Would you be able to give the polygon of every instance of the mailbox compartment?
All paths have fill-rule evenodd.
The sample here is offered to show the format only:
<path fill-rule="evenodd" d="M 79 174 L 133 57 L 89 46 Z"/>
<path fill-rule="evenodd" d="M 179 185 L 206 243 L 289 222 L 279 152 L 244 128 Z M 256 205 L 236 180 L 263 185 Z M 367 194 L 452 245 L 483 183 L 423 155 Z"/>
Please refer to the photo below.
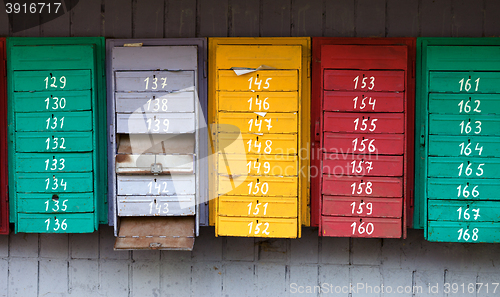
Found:
<path fill-rule="evenodd" d="M 8 173 L 7 136 L 7 98 L 6 65 L 6 38 L 0 38 L 0 77 L 3 79 L 0 79 L 0 102 L 1 110 L 3 110 L 3 114 L 0 121 L 0 192 L 0 234 L 9 234 L 9 214 L 8 186 Z"/>
<path fill-rule="evenodd" d="M 500 173 L 500 88 L 498 84 L 500 77 L 500 64 L 496 58 L 500 45 L 500 38 L 483 39 L 435 38 L 418 38 L 417 43 L 417 66 L 420 70 L 417 76 L 417 102 L 421 107 L 416 114 L 416 150 L 417 169 L 415 174 L 416 192 L 415 217 L 419 219 L 415 227 L 423 228 L 425 237 L 428 241 L 474 243 L 492 243 L 500 241 L 498 227 L 500 220 L 497 210 L 500 206 L 500 183 L 498 177 Z"/>
<path fill-rule="evenodd" d="M 247 92 L 219 92 L 217 95 L 218 107 L 218 111 L 235 112 L 263 112 L 267 113 L 276 112 L 286 112 L 286 113 L 298 111 L 298 93 L 293 91 L 285 92 L 273 92 L 257 91 L 250 94 Z"/>
<path fill-rule="evenodd" d="M 210 159 L 211 176 L 210 189 L 211 204 L 210 211 L 210 224 L 215 226 L 216 236 L 267 237 L 295 238 L 301 236 L 301 225 L 309 226 L 309 193 L 308 189 L 309 159 L 304 153 L 308 151 L 309 125 L 309 64 L 310 38 L 209 38 L 209 45 L 211 58 L 209 62 L 209 93 L 212 99 L 209 103 L 209 122 L 211 126 L 212 148 L 215 158 Z"/>
<path fill-rule="evenodd" d="M 208 225 L 208 213 L 207 197 L 208 180 L 206 164 L 208 142 L 205 117 L 207 104 L 205 68 L 206 54 L 206 39 L 181 39 L 107 40 L 108 86 L 108 119 L 111 124 L 108 155 L 110 162 L 108 169 L 109 180 L 110 223 L 114 228 L 116 239 L 114 249 L 121 250 L 151 249 L 172 250 L 192 250 L 200 225 Z"/>
<path fill-rule="evenodd" d="M 248 175 L 251 176 L 297 176 L 298 172 L 297 167 L 297 156 L 281 155 L 249 155 L 223 154 L 219 153 L 217 158 L 219 163 L 218 172 L 221 175 L 242 176 Z M 226 162 L 231 165 L 229 167 L 225 165 Z"/>
<path fill-rule="evenodd" d="M 30 193 L 18 194 L 18 199 L 19 203 L 18 208 L 22 213 L 37 213 L 43 208 L 48 213 L 59 213 L 59 214 L 67 212 L 84 213 L 92 212 L 94 207 L 93 204 L 93 196 L 91 192 L 85 193 L 60 193 L 56 194 L 44 193 Z"/>
<path fill-rule="evenodd" d="M 376 92 L 377 91 L 405 91 L 405 71 L 367 71 L 345 70 L 328 70 L 324 69 L 324 90 L 341 90 L 350 91 L 363 90 Z M 379 67 L 388 67 L 385 65 L 379 65 Z"/>
<path fill-rule="evenodd" d="M 104 38 L 7 38 L 8 60 L 8 89 L 10 101 L 8 112 L 9 134 L 11 141 L 9 147 L 9 169 L 11 180 L 17 181 L 9 185 L 11 222 L 15 224 L 15 232 L 56 233 L 71 233 L 94 232 L 99 224 L 107 223 L 106 134 L 107 125 L 106 120 L 104 58 Z"/>
<path fill-rule="evenodd" d="M 318 226 L 320 236 L 388 238 L 406 238 L 406 228 L 412 223 L 413 165 L 414 78 L 415 38 L 313 38 L 312 100 L 311 117 L 313 121 L 310 134 L 315 136 L 311 146 L 311 169 L 317 172 L 311 176 L 311 221 L 313 226 Z"/>

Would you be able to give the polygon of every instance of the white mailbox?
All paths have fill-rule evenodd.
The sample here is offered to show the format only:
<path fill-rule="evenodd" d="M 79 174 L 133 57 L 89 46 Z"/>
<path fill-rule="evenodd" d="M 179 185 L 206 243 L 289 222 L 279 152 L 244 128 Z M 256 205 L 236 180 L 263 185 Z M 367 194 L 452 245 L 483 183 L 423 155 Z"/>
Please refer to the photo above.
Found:
<path fill-rule="evenodd" d="M 205 67 L 206 55 L 206 40 L 201 38 L 191 39 L 161 39 L 127 40 L 107 39 L 107 59 L 109 143 L 109 223 L 113 225 L 116 238 L 115 250 L 143 249 L 192 250 L 200 225 L 208 225 L 208 181 L 206 161 L 207 151 L 207 133 L 205 116 L 207 108 Z"/>

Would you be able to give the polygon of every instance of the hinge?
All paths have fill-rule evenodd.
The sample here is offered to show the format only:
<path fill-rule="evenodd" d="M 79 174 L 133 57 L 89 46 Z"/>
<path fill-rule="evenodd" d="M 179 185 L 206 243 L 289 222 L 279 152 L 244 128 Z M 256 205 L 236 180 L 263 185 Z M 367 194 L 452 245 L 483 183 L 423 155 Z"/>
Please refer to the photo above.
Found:
<path fill-rule="evenodd" d="M 110 139 L 110 143 L 114 143 L 114 133 L 115 133 L 114 131 L 113 124 L 110 124 L 110 131 L 109 135 Z"/>
<path fill-rule="evenodd" d="M 316 120 L 315 125 L 314 134 L 315 132 L 314 139 L 315 137 L 315 142 L 320 142 L 320 133 L 321 135 L 320 126 L 320 121 L 318 120 Z"/>

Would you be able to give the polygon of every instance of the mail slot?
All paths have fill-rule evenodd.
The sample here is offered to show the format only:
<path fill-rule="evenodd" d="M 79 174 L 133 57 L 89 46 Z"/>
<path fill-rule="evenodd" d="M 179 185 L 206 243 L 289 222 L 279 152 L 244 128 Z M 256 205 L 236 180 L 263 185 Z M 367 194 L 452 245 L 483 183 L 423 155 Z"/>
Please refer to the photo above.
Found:
<path fill-rule="evenodd" d="M 375 198 L 357 197 L 359 198 L 351 197 L 347 198 L 342 196 L 324 196 L 323 214 L 328 215 L 347 217 L 369 217 L 392 218 L 401 218 L 402 214 L 402 207 L 403 199 L 401 198 L 396 199 L 388 198 Z"/>
<path fill-rule="evenodd" d="M 314 121 L 311 127 L 311 135 L 315 136 L 311 144 L 311 169 L 317 174 L 311 174 L 311 221 L 313 226 L 318 226 L 320 236 L 351 237 L 405 238 L 407 228 L 412 222 L 413 164 L 413 135 L 415 39 L 409 38 L 313 38 L 312 98 L 311 117 Z"/>
<path fill-rule="evenodd" d="M 135 113 L 133 114 L 117 114 L 116 119 L 116 129 L 117 133 L 126 134 L 136 134 L 169 133 L 179 134 L 184 133 L 194 133 L 195 127 L 195 113 L 181 113 L 145 114 Z"/>
<path fill-rule="evenodd" d="M 0 38 L 0 79 L 0 100 L 1 110 L 3 110 L 3 114 L 0 121 L 0 141 L 1 145 L 0 156 L 0 183 L 1 181 L 0 190 L 0 234 L 9 234 L 9 219 L 8 188 L 7 190 L 8 182 L 8 171 L 7 140 L 7 93 L 5 61 L 6 59 L 6 42 L 5 38 Z"/>
<path fill-rule="evenodd" d="M 355 90 L 378 91 L 405 91 L 405 75 L 404 71 L 366 71 L 344 70 L 324 70 L 324 90 Z M 383 68 L 388 66 L 382 65 L 376 65 L 379 67 Z M 383 52 L 378 54 L 383 55 Z"/>
<path fill-rule="evenodd" d="M 24 132 L 39 131 L 39 132 L 54 131 L 92 131 L 92 111 L 75 111 L 71 113 L 71 117 L 67 117 L 67 113 L 61 112 L 38 113 L 34 114 L 30 113 L 20 113 L 16 114 L 16 131 Z"/>
<path fill-rule="evenodd" d="M 85 91 L 73 91 L 69 92 L 61 91 L 54 93 L 50 91 L 30 92 L 17 92 L 13 94 L 14 98 L 14 109 L 21 113 L 56 111 L 66 110 L 74 112 L 79 111 L 87 111 L 92 109 L 92 93 L 90 89 Z"/>
<path fill-rule="evenodd" d="M 206 53 L 206 39 L 159 39 L 125 40 L 108 39 L 106 44 L 108 69 L 108 120 L 111 124 L 108 147 L 109 171 L 109 221 L 116 237 L 114 249 L 121 250 L 159 249 L 164 250 L 192 250 L 200 225 L 208 225 L 208 175 L 206 165 L 208 143 L 205 118 L 207 101 L 205 69 Z"/>
<path fill-rule="evenodd" d="M 401 197 L 403 190 L 403 183 L 401 178 L 375 177 L 338 177 L 325 175 L 323 178 L 323 187 L 322 192 L 326 195 L 347 196 L 382 197 Z"/>
<path fill-rule="evenodd" d="M 117 93 L 115 99 L 115 111 L 121 114 L 131 113 L 144 107 L 148 112 L 165 113 L 182 113 L 189 112 L 194 113 L 195 107 L 195 92 L 182 92 L 164 93 L 160 94 L 152 92 L 130 93 Z"/>
<path fill-rule="evenodd" d="M 94 133 L 90 132 L 16 132 L 16 152 L 27 152 L 31 153 L 42 152 L 87 152 L 92 151 L 93 145 L 92 141 L 94 137 Z"/>
<path fill-rule="evenodd" d="M 351 232 L 351 237 L 364 237 L 387 238 L 400 238 L 402 235 L 402 219 L 378 218 L 352 218 L 344 217 L 322 216 L 322 225 L 326 226 L 322 229 L 323 236 L 342 237 Z"/>
<path fill-rule="evenodd" d="M 367 114 L 361 113 L 349 113 L 341 114 L 333 112 L 324 112 L 324 118 L 325 130 L 335 132 L 344 132 L 353 133 L 367 131 L 374 133 L 403 133 L 405 128 L 404 114 L 400 113 L 390 114 L 392 113 L 371 113 Z"/>
<path fill-rule="evenodd" d="M 106 119 L 104 57 L 104 38 L 7 38 L 8 59 L 9 125 L 9 151 L 10 157 L 9 168 L 12 178 L 17 182 L 9 184 L 11 222 L 15 224 L 15 232 L 54 233 L 74 233 L 93 232 L 98 229 L 99 224 L 107 223 L 108 210 L 107 197 Z"/>
<path fill-rule="evenodd" d="M 239 175 L 243 176 L 247 174 L 253 175 L 274 176 L 298 176 L 297 163 L 297 156 L 281 155 L 244 155 L 226 154 L 218 153 L 218 160 L 219 164 L 223 164 L 226 162 L 231 165 L 229 170 L 223 165 L 218 167 L 218 174 L 231 174 L 232 176 Z"/>
<path fill-rule="evenodd" d="M 248 133 L 281 133 L 286 134 L 297 133 L 297 127 L 298 125 L 296 113 L 277 113 L 255 112 L 253 113 L 225 113 L 220 115 L 219 119 L 219 123 L 223 125 L 226 124 L 236 126 L 240 131 Z"/>
<path fill-rule="evenodd" d="M 194 71 L 190 70 L 186 71 L 120 71 L 115 74 L 115 91 L 127 92 L 148 91 L 155 92 L 194 91 L 195 75 Z"/>
<path fill-rule="evenodd" d="M 31 92 L 38 91 L 45 91 L 49 90 L 54 91 L 62 91 L 87 90 L 91 89 L 91 70 L 68 70 L 64 71 L 14 71 L 14 92 L 20 92 L 27 91 Z M 84 54 L 84 55 L 88 57 L 93 54 L 90 46 Z"/>
<path fill-rule="evenodd" d="M 500 218 L 497 211 L 500 206 L 500 182 L 498 178 L 500 171 L 500 88 L 498 82 L 500 78 L 500 63 L 497 58 L 500 45 L 500 38 L 483 39 L 435 38 L 417 38 L 418 66 L 421 70 L 417 80 L 417 101 L 420 108 L 416 115 L 416 170 L 415 174 L 416 192 L 415 208 L 416 228 L 423 228 L 425 237 L 428 241 L 474 243 L 484 242 L 489 243 L 500 242 Z"/>
<path fill-rule="evenodd" d="M 500 114 L 500 97 L 495 94 L 461 94 L 439 93 L 429 93 L 429 113 L 450 114 L 458 115 L 464 112 L 465 110 L 462 111 L 456 108 L 459 103 L 463 101 L 462 106 L 467 109 L 472 108 L 471 104 L 475 104 L 473 109 L 478 110 L 484 110 L 484 114 Z M 480 102 L 479 106 L 476 105 Z"/>
<path fill-rule="evenodd" d="M 25 213 L 39 213 L 40 209 L 44 209 L 48 213 L 52 213 L 56 214 L 62 211 L 83 213 L 92 212 L 94 208 L 93 197 L 92 193 L 60 193 L 56 194 L 44 193 L 25 193 L 21 194 L 18 194 L 19 208 L 20 212 Z"/>
<path fill-rule="evenodd" d="M 216 236 L 296 238 L 301 236 L 301 225 L 310 226 L 308 195 L 309 161 L 307 157 L 309 133 L 309 64 L 310 38 L 209 38 L 210 57 L 209 66 L 209 117 L 212 151 L 216 153 L 214 158 L 210 158 L 210 166 L 213 170 L 210 182 L 210 224 L 215 226 Z"/>

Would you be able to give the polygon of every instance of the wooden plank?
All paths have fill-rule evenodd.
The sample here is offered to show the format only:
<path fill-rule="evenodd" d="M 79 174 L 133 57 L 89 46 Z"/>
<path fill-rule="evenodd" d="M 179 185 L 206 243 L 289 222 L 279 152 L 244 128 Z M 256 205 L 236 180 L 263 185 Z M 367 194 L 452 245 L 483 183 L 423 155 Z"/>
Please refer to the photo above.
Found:
<path fill-rule="evenodd" d="M 183 1 L 171 0 L 166 0 L 166 5 L 165 26 L 164 30 L 166 38 L 176 38 L 183 37 L 187 38 L 196 36 L 196 0 L 187 0 Z"/>
<path fill-rule="evenodd" d="M 70 37 L 70 13 L 64 13 L 63 15 L 53 20 L 44 23 L 44 18 L 42 15 L 41 36 L 60 37 Z"/>
<path fill-rule="evenodd" d="M 8 36 L 9 34 L 9 21 L 8 16 L 5 9 L 0 9 L 0 36 Z"/>
<path fill-rule="evenodd" d="M 420 12 L 421 18 L 420 23 L 421 25 L 420 36 L 439 37 L 444 37 L 451 36 L 451 25 L 452 21 L 451 8 L 451 0 L 444 0 L 440 1 L 430 0 L 421 0 L 420 8 Z"/>
<path fill-rule="evenodd" d="M 263 1 L 262 17 L 261 24 L 261 36 L 282 37 L 287 37 L 291 36 L 290 24 L 291 20 L 289 0 L 276 0 L 274 1 Z"/>
<path fill-rule="evenodd" d="M 354 12 L 354 6 L 355 2 L 350 0 L 338 0 L 336 1 L 325 1 L 325 23 L 324 36 L 330 36 L 334 37 L 338 36 L 347 37 L 355 37 Z"/>
<path fill-rule="evenodd" d="M 41 15 L 41 36 L 54 37 L 70 37 L 71 12 L 72 8 L 79 2 L 72 0 L 63 0 L 63 4 L 57 14 L 63 14 L 54 19 L 53 20 L 53 16 L 47 15 Z"/>
<path fill-rule="evenodd" d="M 358 0 L 356 7 L 356 14 L 355 18 L 356 34 L 357 37 L 385 37 L 385 17 L 386 19 L 385 10 L 385 0 Z"/>
<path fill-rule="evenodd" d="M 164 0 L 135 0 L 136 2 L 134 7 L 133 18 L 133 38 L 163 38 L 164 34 L 164 20 L 165 12 L 164 14 L 165 5 Z"/>
<path fill-rule="evenodd" d="M 104 33 L 107 38 L 132 38 L 132 0 L 125 1 L 121 0 L 104 0 L 105 10 Z"/>
<path fill-rule="evenodd" d="M 22 37 L 39 37 L 40 35 L 40 29 L 39 25 L 35 25 L 36 24 L 40 24 L 27 17 L 23 16 L 19 14 L 20 15 L 14 15 L 10 18 L 11 26 L 10 28 L 11 36 Z M 27 29 L 21 31 L 15 32 L 16 28 L 26 28 L 24 27 L 28 27 Z M 29 27 L 30 25 L 34 25 L 36 26 L 30 27 Z"/>
<path fill-rule="evenodd" d="M 98 36 L 102 35 L 101 0 L 86 0 L 84 1 L 79 1 L 77 5 L 71 10 L 71 36 Z"/>
<path fill-rule="evenodd" d="M 452 5 L 453 12 L 452 21 L 452 37 L 481 37 L 483 33 L 483 0 L 462 0 L 460 1 L 454 1 Z"/>
<path fill-rule="evenodd" d="M 199 1 L 198 14 L 197 16 L 199 24 L 198 28 L 199 32 L 198 37 L 226 37 L 228 33 L 228 14 L 228 0 L 206 0 L 204 1 Z"/>
<path fill-rule="evenodd" d="M 485 0 L 484 19 L 484 36 L 489 37 L 496 36 L 500 35 L 499 34 L 498 28 L 500 28 L 500 18 L 498 17 L 500 14 L 500 2 L 496 0 Z"/>
<path fill-rule="evenodd" d="M 229 33 L 231 37 L 258 37 L 260 28 L 259 27 L 259 18 L 260 0 L 249 0 L 247 1 L 235 1 L 231 6 L 231 16 L 232 22 L 230 26 L 230 31 Z"/>
<path fill-rule="evenodd" d="M 418 18 L 418 0 L 409 0 L 405 1 L 395 0 L 387 0 L 387 37 L 401 37 L 418 36 L 419 27 Z"/>
<path fill-rule="evenodd" d="M 322 36 L 322 23 L 323 5 L 323 1 L 319 0 L 292 0 L 292 15 L 291 36 Z"/>

